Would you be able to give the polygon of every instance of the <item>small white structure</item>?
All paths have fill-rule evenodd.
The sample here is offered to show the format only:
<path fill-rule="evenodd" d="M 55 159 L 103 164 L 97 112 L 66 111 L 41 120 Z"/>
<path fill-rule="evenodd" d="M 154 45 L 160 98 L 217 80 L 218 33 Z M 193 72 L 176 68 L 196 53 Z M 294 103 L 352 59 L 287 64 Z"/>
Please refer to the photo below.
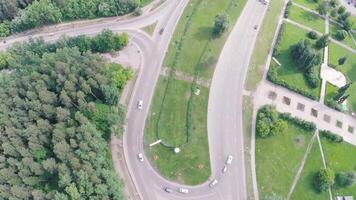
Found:
<path fill-rule="evenodd" d="M 335 200 L 354 200 L 353 196 L 337 196 Z"/>
<path fill-rule="evenodd" d="M 161 140 L 157 140 L 157 141 L 150 144 L 149 146 L 151 147 L 160 143 L 161 143 Z"/>
<path fill-rule="evenodd" d="M 174 151 L 177 155 L 181 150 L 179 147 L 175 147 L 174 150 Z"/>
<path fill-rule="evenodd" d="M 200 96 L 200 89 L 198 88 L 197 87 L 194 94 L 198 96 L 199 94 Z"/>

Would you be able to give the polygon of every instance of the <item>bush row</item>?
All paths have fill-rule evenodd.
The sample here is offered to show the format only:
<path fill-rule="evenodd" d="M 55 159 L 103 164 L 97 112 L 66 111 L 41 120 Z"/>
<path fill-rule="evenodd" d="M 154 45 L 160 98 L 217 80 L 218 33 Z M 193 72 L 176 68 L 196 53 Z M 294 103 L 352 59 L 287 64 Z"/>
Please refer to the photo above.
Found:
<path fill-rule="evenodd" d="M 282 119 L 287 120 L 299 126 L 308 131 L 314 131 L 316 130 L 316 126 L 315 123 L 307 121 L 304 120 L 296 117 L 292 117 L 290 113 L 282 113 L 279 115 Z"/>
<path fill-rule="evenodd" d="M 278 34 L 275 44 L 273 48 L 273 55 L 275 58 L 278 54 L 279 56 L 279 49 L 281 41 L 281 39 L 285 31 L 285 24 L 283 23 L 280 28 Z"/>
<path fill-rule="evenodd" d="M 343 137 L 336 134 L 330 131 L 326 130 L 319 130 L 320 135 L 325 138 L 331 141 L 336 142 L 338 143 L 343 142 Z"/>
<path fill-rule="evenodd" d="M 286 6 L 284 14 L 284 17 L 287 18 L 289 17 L 290 10 L 292 3 L 293 2 L 289 1 Z"/>
<path fill-rule="evenodd" d="M 278 85 L 282 86 L 300 94 L 309 98 L 313 100 L 318 100 L 318 97 L 314 95 L 307 91 L 301 89 L 293 85 L 291 85 L 284 81 L 279 79 L 278 76 L 277 67 L 272 65 L 271 64 L 267 75 L 267 79 L 272 82 Z"/>

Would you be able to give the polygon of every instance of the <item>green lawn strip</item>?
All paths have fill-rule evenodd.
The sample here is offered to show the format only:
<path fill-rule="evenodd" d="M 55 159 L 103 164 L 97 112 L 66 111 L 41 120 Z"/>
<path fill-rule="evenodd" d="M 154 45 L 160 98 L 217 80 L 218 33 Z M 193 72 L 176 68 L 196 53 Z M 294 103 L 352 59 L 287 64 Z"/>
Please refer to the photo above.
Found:
<path fill-rule="evenodd" d="M 301 200 L 299 199 L 308 200 L 313 200 L 320 199 L 324 200 L 328 199 L 329 196 L 327 192 L 322 193 L 318 193 L 314 188 L 313 183 L 313 179 L 315 175 L 316 172 L 322 168 L 323 168 L 323 164 L 321 155 L 319 145 L 317 140 L 314 140 L 313 146 L 308 156 L 302 172 L 299 180 L 293 193 L 292 194 L 291 199 L 294 200 Z"/>
<path fill-rule="evenodd" d="M 152 0 L 142 0 L 140 1 L 141 3 L 140 2 L 141 7 L 145 6 L 152 2 Z"/>
<path fill-rule="evenodd" d="M 321 137 L 321 141 L 326 161 L 328 167 L 332 169 L 335 173 L 348 171 L 352 170 L 356 171 L 356 146 L 344 142 L 342 143 L 334 143 L 327 140 Z M 333 187 L 332 191 L 333 191 L 334 196 L 339 195 L 344 196 L 348 196 L 350 195 L 356 197 L 356 184 L 352 186 L 345 188 Z"/>
<path fill-rule="evenodd" d="M 195 74 L 197 66 L 201 65 L 205 67 L 205 70 L 199 75 L 210 79 L 222 48 L 229 34 L 228 33 L 235 23 L 242 9 L 245 4 L 246 0 L 241 1 L 235 0 L 222 0 L 218 1 L 210 0 L 206 1 L 198 0 L 192 0 L 185 10 L 175 32 L 165 60 L 165 65 L 169 67 L 175 67 L 181 71 L 192 74 Z M 230 21 L 230 30 L 225 33 L 219 38 L 215 38 L 212 34 L 215 16 L 225 12 L 228 14 Z"/>
<path fill-rule="evenodd" d="M 313 132 L 308 132 L 292 123 L 289 121 L 285 121 L 289 124 L 287 130 L 282 134 L 263 139 L 257 137 L 256 142 L 256 168 L 258 187 L 261 199 L 274 194 L 283 198 L 286 198 L 292 184 L 294 178 L 299 167 L 308 144 L 312 136 Z"/>
<path fill-rule="evenodd" d="M 325 23 L 324 19 L 317 15 L 313 13 L 303 9 L 297 6 L 293 5 L 290 8 L 290 12 L 288 18 L 299 23 L 309 27 L 319 32 L 324 33 L 325 31 Z"/>
<path fill-rule="evenodd" d="M 342 30 L 342 29 L 339 25 L 332 23 L 330 23 L 329 29 L 331 37 L 336 40 L 336 35 L 338 30 Z M 343 40 L 339 42 L 341 42 L 346 45 L 356 50 L 356 46 L 353 41 L 350 35 L 349 35 Z M 355 37 L 355 34 L 354 35 Z"/>
<path fill-rule="evenodd" d="M 251 97 L 247 96 L 243 96 L 243 132 L 244 136 L 245 160 L 246 179 L 247 193 L 247 199 L 253 199 L 254 196 L 253 189 L 251 162 L 251 156 L 250 152 L 251 146 L 252 127 L 253 111 L 253 103 Z"/>
<path fill-rule="evenodd" d="M 335 43 L 331 42 L 329 46 L 329 63 L 339 71 L 340 71 L 346 76 L 348 81 L 356 82 L 356 54 L 339 45 Z M 356 110 L 356 93 L 350 91 L 356 91 L 356 83 L 352 84 L 348 91 L 349 91 L 350 96 L 347 101 L 350 109 L 355 112 Z M 344 65 L 339 66 L 338 63 L 338 59 L 342 57 L 344 56 L 348 57 Z"/>
<path fill-rule="evenodd" d="M 308 8 L 312 9 L 316 11 L 318 6 L 318 2 L 317 4 L 314 0 L 291 0 L 294 2 Z"/>
<path fill-rule="evenodd" d="M 266 63 L 267 57 L 269 53 L 278 23 L 280 14 L 284 4 L 284 0 L 275 0 L 270 2 L 270 6 L 266 14 L 264 19 L 263 24 L 260 29 L 250 62 L 249 69 L 245 86 L 247 90 L 255 90 L 263 75 L 264 69 Z"/>
<path fill-rule="evenodd" d="M 316 88 L 311 88 L 308 84 L 305 78 L 303 73 L 299 70 L 296 64 L 293 60 L 291 54 L 291 47 L 302 39 L 306 39 L 308 31 L 301 29 L 294 25 L 289 23 L 285 23 L 285 27 L 284 31 L 285 31 L 281 38 L 280 44 L 280 54 L 275 58 L 282 64 L 279 67 L 275 62 L 271 62 L 271 67 L 276 67 L 278 76 L 277 77 L 278 81 L 281 81 L 306 93 L 314 96 L 319 98 L 320 94 L 320 85 Z"/>
<path fill-rule="evenodd" d="M 154 31 L 157 24 L 157 22 L 156 22 L 152 24 L 142 28 L 142 30 L 146 32 L 147 34 L 152 35 Z"/>
<path fill-rule="evenodd" d="M 190 95 L 190 83 L 172 79 L 170 86 L 170 91 L 164 104 L 158 130 L 156 126 L 166 85 L 168 77 L 161 77 L 158 83 L 153 101 L 151 107 L 151 113 L 147 125 L 145 137 L 145 142 L 146 152 L 154 165 L 163 176 L 171 180 L 191 185 L 199 184 L 207 180 L 211 172 L 210 166 L 209 151 L 207 136 L 206 122 L 208 98 L 208 88 L 200 88 L 201 91 L 199 96 L 194 96 L 193 101 L 194 104 L 193 109 L 194 114 L 192 119 L 193 131 L 189 142 L 182 150 L 179 154 L 174 154 L 172 149 L 159 145 L 152 147 L 148 147 L 149 144 L 157 140 L 157 131 L 159 131 L 161 139 L 180 145 L 185 143 L 186 138 L 186 127 L 187 101 Z M 157 160 L 153 159 L 154 155 L 158 156 Z M 200 164 L 204 168 L 198 169 Z"/>

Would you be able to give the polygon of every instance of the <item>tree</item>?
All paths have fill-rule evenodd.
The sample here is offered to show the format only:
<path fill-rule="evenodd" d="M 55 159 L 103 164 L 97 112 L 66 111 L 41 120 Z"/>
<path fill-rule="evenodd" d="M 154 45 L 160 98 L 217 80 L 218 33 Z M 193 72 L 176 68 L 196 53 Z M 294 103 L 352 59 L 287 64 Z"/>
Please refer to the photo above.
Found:
<path fill-rule="evenodd" d="M 0 23 L 0 37 L 6 37 L 11 35 L 11 23 L 8 21 L 2 21 L 4 22 Z"/>
<path fill-rule="evenodd" d="M 309 33 L 308 31 L 308 36 L 309 38 L 314 40 L 318 38 L 318 36 L 316 32 L 314 31 L 310 31 Z"/>
<path fill-rule="evenodd" d="M 339 6 L 338 10 L 337 11 L 339 15 L 341 15 L 345 13 L 346 9 L 344 6 Z"/>
<path fill-rule="evenodd" d="M 347 57 L 345 56 L 342 57 L 338 59 L 338 64 L 340 65 L 344 65 L 347 59 Z"/>
<path fill-rule="evenodd" d="M 60 22 L 62 18 L 62 15 L 59 9 L 52 4 L 50 0 L 41 0 L 39 1 L 34 1 L 30 6 L 25 9 L 20 11 L 12 23 L 12 27 L 14 31 L 18 32 L 37 27 L 40 27 L 44 25 Z"/>
<path fill-rule="evenodd" d="M 330 35 L 326 34 L 322 36 L 317 40 L 316 45 L 316 47 L 320 49 L 325 47 L 328 46 L 329 40 L 329 36 Z"/>
<path fill-rule="evenodd" d="M 341 104 L 351 95 L 348 94 L 346 95 L 341 97 L 338 101 L 339 104 Z"/>
<path fill-rule="evenodd" d="M 335 8 L 330 11 L 330 16 L 332 17 L 336 17 L 337 15 L 337 10 Z"/>
<path fill-rule="evenodd" d="M 220 14 L 215 17 L 215 21 L 214 25 L 213 32 L 216 36 L 219 36 L 227 30 L 229 26 L 229 19 L 228 15 L 224 14 Z"/>
<path fill-rule="evenodd" d="M 336 34 L 336 38 L 341 41 L 342 40 L 344 40 L 348 35 L 347 31 L 343 30 L 338 30 Z"/>
<path fill-rule="evenodd" d="M 297 43 L 297 44 L 292 46 L 292 49 L 291 54 L 293 59 L 297 64 L 298 68 L 304 72 L 306 72 L 311 68 L 316 65 L 319 65 L 321 61 L 321 57 L 319 53 L 315 50 L 312 47 L 310 41 L 310 40 L 305 39 L 307 40 L 302 40 Z"/>
<path fill-rule="evenodd" d="M 336 178 L 336 184 L 341 187 L 348 187 L 354 185 L 356 182 L 356 172 L 354 171 L 350 171 L 348 172 L 343 172 L 337 173 Z"/>
<path fill-rule="evenodd" d="M 317 9 L 320 15 L 326 15 L 328 13 L 329 7 L 329 2 L 327 1 L 321 1 L 323 2 L 319 3 Z"/>
<path fill-rule="evenodd" d="M 350 82 L 346 84 L 338 89 L 338 93 L 343 93 L 344 94 L 349 88 L 352 84 L 354 82 Z"/>
<path fill-rule="evenodd" d="M 136 7 L 134 11 L 134 15 L 137 16 L 143 15 L 142 14 L 142 9 L 140 7 Z"/>
<path fill-rule="evenodd" d="M 334 184 L 335 176 L 334 172 L 329 168 L 324 168 L 326 169 L 320 169 L 316 174 L 314 178 L 314 184 L 315 188 L 318 192 L 322 192 L 327 191 L 329 187 L 330 187 Z"/>

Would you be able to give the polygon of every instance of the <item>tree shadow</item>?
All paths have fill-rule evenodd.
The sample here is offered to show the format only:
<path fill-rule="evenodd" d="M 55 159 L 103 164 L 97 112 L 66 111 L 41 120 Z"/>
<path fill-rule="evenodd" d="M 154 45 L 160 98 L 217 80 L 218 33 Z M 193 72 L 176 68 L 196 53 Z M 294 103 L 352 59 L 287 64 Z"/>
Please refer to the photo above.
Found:
<path fill-rule="evenodd" d="M 213 27 L 199 27 L 199 28 L 193 36 L 194 38 L 195 39 L 199 41 L 205 41 L 209 40 L 213 38 Z"/>

